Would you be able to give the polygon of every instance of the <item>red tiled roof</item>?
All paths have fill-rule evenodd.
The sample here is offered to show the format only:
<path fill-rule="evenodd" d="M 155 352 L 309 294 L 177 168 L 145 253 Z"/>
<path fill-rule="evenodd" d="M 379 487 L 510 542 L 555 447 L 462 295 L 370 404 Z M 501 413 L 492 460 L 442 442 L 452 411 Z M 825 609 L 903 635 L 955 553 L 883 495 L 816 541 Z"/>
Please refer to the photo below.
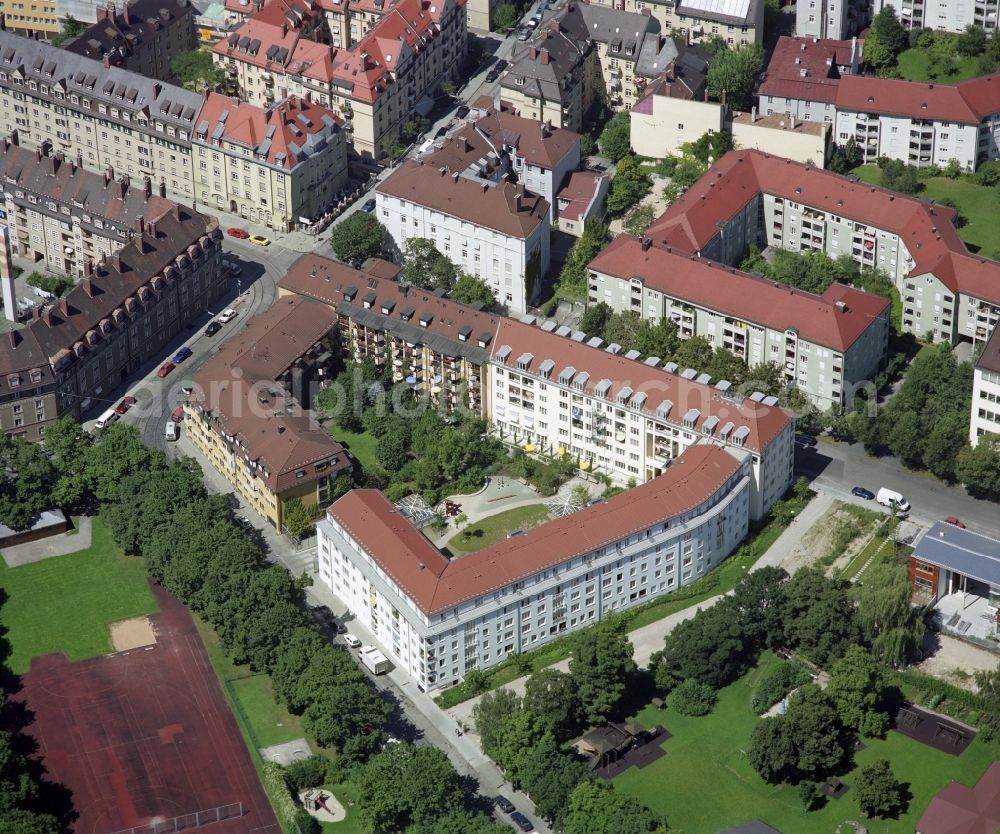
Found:
<path fill-rule="evenodd" d="M 690 409 L 696 409 L 701 413 L 693 428 L 699 431 L 709 416 L 718 417 L 720 427 L 731 421 L 735 429 L 745 425 L 749 432 L 743 446 L 753 451 L 762 452 L 790 422 L 790 414 L 777 406 L 769 406 L 746 399 L 729 396 L 712 386 L 687 379 L 657 367 L 572 340 L 513 319 L 503 318 L 493 342 L 493 360 L 504 346 L 510 346 L 510 361 L 514 362 L 524 353 L 532 354 L 527 369 L 535 373 L 546 358 L 555 362 L 550 376 L 555 380 L 565 367 L 590 374 L 583 389 L 591 394 L 603 378 L 612 382 L 605 398 L 614 403 L 619 393 L 628 388 L 634 394 L 646 394 L 642 410 L 654 417 L 660 404 L 668 400 L 673 404 L 668 416 L 669 421 L 679 424 Z"/>
<path fill-rule="evenodd" d="M 995 834 L 1000 827 L 1000 761 L 994 761 L 973 789 L 954 781 L 949 782 L 931 801 L 916 825 L 917 834 Z"/>
<path fill-rule="evenodd" d="M 838 66 L 851 66 L 852 41 L 789 37 L 784 35 L 778 40 L 759 88 L 759 96 L 773 96 L 823 102 L 834 102 L 841 79 Z"/>
<path fill-rule="evenodd" d="M 872 112 L 913 118 L 952 121 L 969 124 L 978 124 L 982 118 L 963 97 L 958 85 L 929 84 L 904 80 L 861 76 L 845 76 L 840 82 L 835 101 L 837 109 L 864 112 Z"/>
<path fill-rule="evenodd" d="M 961 292 L 1000 304 L 1000 263 L 970 254 L 954 227 L 954 210 L 794 161 L 753 150 L 730 151 L 663 213 L 645 232 L 653 240 L 689 253 L 698 253 L 719 233 L 717 222 L 733 218 L 756 194 L 765 193 L 890 231 L 898 235 L 915 262 L 910 275 L 932 273 L 954 292 Z"/>
<path fill-rule="evenodd" d="M 628 235 L 620 235 L 589 264 L 589 269 L 625 280 L 640 276 L 646 285 L 676 298 L 780 331 L 796 329 L 802 339 L 842 352 L 846 351 L 891 304 L 888 299 L 835 283 L 820 296 L 720 265 L 710 261 L 678 253 L 655 243 L 643 252 L 641 241 Z M 836 302 L 844 302 L 846 309 L 839 308 Z"/>
<path fill-rule="evenodd" d="M 662 475 L 618 496 L 461 558 L 447 560 L 378 490 L 354 489 L 329 507 L 327 515 L 341 526 L 425 614 L 433 615 L 531 576 L 563 562 L 594 551 L 663 520 L 689 511 L 711 497 L 741 467 L 738 460 L 714 445 L 696 445 L 688 448 Z"/>
<path fill-rule="evenodd" d="M 560 216 L 575 220 L 581 219 L 585 214 L 593 199 L 598 187 L 598 182 L 602 175 L 592 171 L 574 171 L 569 173 L 556 197 L 557 201 L 562 200 L 568 201 L 569 205 L 558 212 Z"/>

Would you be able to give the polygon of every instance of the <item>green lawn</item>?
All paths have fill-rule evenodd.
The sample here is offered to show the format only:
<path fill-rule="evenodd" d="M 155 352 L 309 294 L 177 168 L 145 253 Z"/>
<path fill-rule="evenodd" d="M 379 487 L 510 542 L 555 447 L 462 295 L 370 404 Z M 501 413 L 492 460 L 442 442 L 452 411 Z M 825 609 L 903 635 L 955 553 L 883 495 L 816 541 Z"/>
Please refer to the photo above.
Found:
<path fill-rule="evenodd" d="M 768 785 L 752 770 L 743 753 L 757 719 L 748 705 L 754 688 L 766 670 L 781 662 L 773 654 L 766 654 L 757 668 L 720 693 L 719 704 L 708 717 L 688 718 L 671 711 L 661 712 L 649 707 L 638 714 L 639 721 L 648 727 L 660 723 L 673 734 L 663 745 L 667 755 L 641 770 L 632 768 L 613 780 L 616 788 L 635 797 L 666 816 L 672 828 L 690 834 L 714 834 L 719 830 L 758 819 L 788 834 L 831 834 L 842 821 L 864 821 L 850 791 L 839 801 L 829 801 L 820 809 L 806 815 L 794 787 Z M 855 756 L 856 767 L 878 758 L 888 758 L 898 779 L 908 785 L 913 797 L 905 814 L 896 820 L 878 821 L 868 829 L 879 834 L 911 834 L 930 798 L 952 778 L 971 786 L 1000 753 L 1000 746 L 977 740 L 958 758 L 939 752 L 891 731 L 884 740 L 865 739 L 866 748 Z M 851 787 L 855 771 L 841 777 Z"/>
<path fill-rule="evenodd" d="M 961 56 L 956 53 L 952 53 L 956 66 L 956 72 L 947 75 L 943 74 L 935 78 L 931 78 L 928 72 L 930 54 L 926 49 L 910 48 L 899 54 L 898 61 L 898 68 L 902 78 L 914 81 L 925 81 L 937 84 L 950 84 L 977 76 L 979 72 L 977 57 L 970 58 Z"/>
<path fill-rule="evenodd" d="M 916 196 L 928 200 L 940 200 L 946 198 L 954 200 L 961 214 L 968 222 L 958 230 L 958 234 L 967 245 L 988 257 L 1000 253 L 1000 235 L 995 217 L 1000 207 L 1000 199 L 994 189 L 981 186 L 965 178 L 954 180 L 944 177 L 933 177 L 921 180 L 924 187 Z M 852 173 L 869 183 L 878 185 L 879 180 L 879 168 L 875 165 L 865 165 L 854 169 Z"/>
<path fill-rule="evenodd" d="M 368 472 L 378 471 L 382 468 L 376 464 L 374 454 L 376 442 L 374 437 L 364 432 L 360 433 L 348 432 L 334 426 L 330 430 L 331 436 L 349 450 L 352 456 L 361 463 L 364 470 Z"/>
<path fill-rule="evenodd" d="M 471 524 L 451 538 L 445 547 L 453 554 L 470 553 L 487 547 L 505 539 L 510 532 L 519 529 L 527 530 L 549 520 L 549 514 L 544 504 L 535 504 L 503 512 Z"/>
<path fill-rule="evenodd" d="M 28 672 L 32 658 L 61 651 L 71 660 L 79 660 L 112 652 L 108 627 L 110 623 L 155 612 L 157 608 L 147 581 L 145 564 L 139 559 L 125 556 L 114 543 L 110 532 L 98 518 L 93 518 L 93 545 L 86 550 L 10 569 L 0 558 L 0 585 L 9 597 L 0 609 L 0 622 L 8 631 L 7 637 L 11 645 L 10 668 L 16 674 Z"/>
<path fill-rule="evenodd" d="M 226 655 L 216 632 L 199 617 L 194 618 L 208 655 L 238 724 L 254 765 L 260 776 L 262 761 L 258 748 L 305 737 L 313 751 L 332 758 L 336 755 L 332 750 L 320 748 L 303 729 L 300 718 L 291 714 L 275 701 L 269 676 L 262 674 L 253 674 L 247 667 L 234 665 Z M 347 819 L 337 824 L 323 823 L 322 828 L 325 834 L 370 834 L 363 819 L 350 809 L 356 798 L 356 787 L 350 782 L 338 785 L 328 786 L 348 810 Z M 296 834 L 295 827 L 284 822 L 279 816 L 284 834 Z M 268 783 L 262 779 L 261 784 L 268 793 Z"/>

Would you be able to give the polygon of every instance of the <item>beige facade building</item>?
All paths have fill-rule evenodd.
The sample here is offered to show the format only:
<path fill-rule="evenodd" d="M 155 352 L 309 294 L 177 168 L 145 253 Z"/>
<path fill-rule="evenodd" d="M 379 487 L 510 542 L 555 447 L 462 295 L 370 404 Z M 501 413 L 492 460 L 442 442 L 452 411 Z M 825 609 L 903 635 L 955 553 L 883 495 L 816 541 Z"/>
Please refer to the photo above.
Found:
<path fill-rule="evenodd" d="M 8 229 L 13 253 L 53 272 L 82 277 L 86 262 L 108 257 L 130 241 L 137 233 L 137 221 L 163 211 L 172 204 L 165 197 L 163 186 L 155 194 L 149 179 L 133 185 L 126 175 L 116 176 L 112 169 L 101 175 L 85 170 L 77 160 L 68 160 L 60 152 L 52 153 L 49 146 L 30 151 L 18 145 L 18 135 L 15 131 L 0 143 L 0 190 L 3 200 L 0 224 Z"/>
<path fill-rule="evenodd" d="M 280 298 L 290 294 L 309 296 L 331 306 L 336 311 L 341 343 L 355 361 L 370 359 L 378 368 L 392 364 L 394 382 L 408 382 L 417 395 L 428 397 L 435 407 L 447 411 L 465 408 L 485 417 L 483 393 L 488 371 L 489 349 L 500 318 L 419 288 L 397 283 L 398 267 L 382 260 L 371 261 L 361 270 L 309 253 L 295 262 L 279 285 Z"/>
<path fill-rule="evenodd" d="M 5 26 L 12 31 L 32 37 L 36 31 L 44 37 L 51 37 L 62 31 L 61 17 L 63 13 L 61 0 L 44 0 L 34 3 L 24 0 L 0 0 L 0 13 L 3 17 Z"/>
<path fill-rule="evenodd" d="M 194 137 L 193 154 L 198 202 L 242 217 L 280 231 L 288 231 L 301 222 L 313 222 L 323 215 L 347 179 L 347 142 L 339 119 L 326 108 L 297 97 L 290 97 L 265 110 L 210 92 L 199 115 Z"/>
<path fill-rule="evenodd" d="M 831 146 L 831 124 L 827 122 L 814 122 L 798 120 L 794 117 L 777 114 L 760 116 L 755 107 L 751 113 L 734 113 L 729 126 L 732 133 L 734 146 L 738 148 L 758 150 L 823 169 Z"/>
<path fill-rule="evenodd" d="M 335 442 L 308 411 L 308 388 L 323 381 L 329 354 L 326 337 L 336 325 L 336 317 L 329 308 L 310 299 L 289 297 L 279 300 L 270 309 L 252 319 L 240 336 L 229 340 L 197 374 L 190 400 L 185 404 L 186 434 L 199 450 L 249 504 L 277 530 L 283 530 L 286 505 L 296 499 L 317 512 L 334 498 L 334 483 L 339 475 L 351 471 L 352 465 L 342 446 Z"/>
<path fill-rule="evenodd" d="M 115 254 L 84 266 L 84 279 L 62 299 L 37 313 L 27 327 L 5 334 L 0 344 L 0 432 L 42 441 L 48 424 L 67 414 L 79 420 L 91 409 L 111 406 L 116 389 L 145 363 L 160 357 L 169 343 L 202 315 L 228 286 L 229 276 L 221 257 L 222 234 L 216 219 L 172 203 L 167 209 L 140 219 L 136 221 L 135 237 Z"/>

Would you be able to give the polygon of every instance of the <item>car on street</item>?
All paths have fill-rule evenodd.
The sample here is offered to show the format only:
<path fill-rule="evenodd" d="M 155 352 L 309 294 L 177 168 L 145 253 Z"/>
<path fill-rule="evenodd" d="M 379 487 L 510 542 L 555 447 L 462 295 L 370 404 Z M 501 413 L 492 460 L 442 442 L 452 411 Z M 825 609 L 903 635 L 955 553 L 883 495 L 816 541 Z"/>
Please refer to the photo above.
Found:
<path fill-rule="evenodd" d="M 457 109 L 456 114 L 456 118 L 460 119 L 464 118 L 468 115 L 470 111 L 468 105 L 462 105 Z"/>
<path fill-rule="evenodd" d="M 497 795 L 494 800 L 495 805 L 502 811 L 509 814 L 513 813 L 516 810 L 514 805 L 505 797 L 501 795 Z"/>
<path fill-rule="evenodd" d="M 224 267 L 228 269 L 231 276 L 238 276 L 242 274 L 242 267 L 238 264 L 232 261 L 228 260 L 224 260 L 223 263 Z"/>
<path fill-rule="evenodd" d="M 115 412 L 120 415 L 124 415 L 130 408 L 130 407 L 136 403 L 136 397 L 129 395 L 123 398 L 115 408 Z"/>
<path fill-rule="evenodd" d="M 347 633 L 343 635 L 345 643 L 351 648 L 359 648 L 362 644 L 361 640 L 351 633 Z"/>
<path fill-rule="evenodd" d="M 182 346 L 174 355 L 171 361 L 176 364 L 182 363 L 194 353 L 188 346 Z"/>
<path fill-rule="evenodd" d="M 177 406 L 173 411 L 170 418 L 172 422 L 178 423 L 182 422 L 184 418 L 184 411 L 183 406 Z"/>
<path fill-rule="evenodd" d="M 157 377 L 163 378 L 167 376 L 176 366 L 173 362 L 167 361 L 160 366 L 156 373 Z"/>
<path fill-rule="evenodd" d="M 537 27 L 539 22 L 537 18 L 532 18 L 528 20 L 526 25 L 529 29 L 533 29 Z"/>
<path fill-rule="evenodd" d="M 510 816 L 511 820 L 515 823 L 522 832 L 529 832 L 534 830 L 534 826 L 526 816 L 520 812 L 514 811 Z"/>
<path fill-rule="evenodd" d="M 438 129 L 435 134 L 434 138 L 437 139 L 441 138 L 446 135 L 448 129 L 447 125 Z"/>
<path fill-rule="evenodd" d="M 851 491 L 852 495 L 859 497 L 865 500 L 874 500 L 875 496 L 873 492 L 860 486 L 854 486 Z"/>
<path fill-rule="evenodd" d="M 227 323 L 233 319 L 237 317 L 238 314 L 236 310 L 232 308 L 227 308 L 218 316 L 218 321 L 222 323 Z"/>
<path fill-rule="evenodd" d="M 249 242 L 252 244 L 263 247 L 271 246 L 271 241 L 269 238 L 259 235 L 249 235 Z"/>
<path fill-rule="evenodd" d="M 215 335 L 217 333 L 222 329 L 222 324 L 217 321 L 213 321 L 209 323 L 204 332 L 205 335 L 210 337 Z"/>
<path fill-rule="evenodd" d="M 516 35 L 516 39 L 521 42 L 525 42 L 530 38 L 532 30 L 530 27 L 522 27 L 517 30 Z"/>
<path fill-rule="evenodd" d="M 227 229 L 227 234 L 232 237 L 239 239 L 245 239 L 249 238 L 249 234 L 246 230 L 236 227 L 231 228 Z"/>
<path fill-rule="evenodd" d="M 499 77 L 500 73 L 494 68 L 489 71 L 486 76 L 486 81 L 490 83 L 496 81 Z"/>
<path fill-rule="evenodd" d="M 239 529 L 244 532 L 249 532 L 253 530 L 252 522 L 245 516 L 238 516 L 233 519 L 234 522 Z"/>
<path fill-rule="evenodd" d="M 962 521 L 956 517 L 952 516 L 949 516 L 944 519 L 946 523 L 953 525 L 960 528 L 965 529 L 966 525 Z"/>
<path fill-rule="evenodd" d="M 374 198 L 371 198 L 364 203 L 360 208 L 360 211 L 366 213 L 370 213 L 374 210 L 376 206 L 376 202 Z"/>
<path fill-rule="evenodd" d="M 805 434 L 795 434 L 795 443 L 801 446 L 810 448 L 817 446 L 817 441 L 815 437 Z"/>

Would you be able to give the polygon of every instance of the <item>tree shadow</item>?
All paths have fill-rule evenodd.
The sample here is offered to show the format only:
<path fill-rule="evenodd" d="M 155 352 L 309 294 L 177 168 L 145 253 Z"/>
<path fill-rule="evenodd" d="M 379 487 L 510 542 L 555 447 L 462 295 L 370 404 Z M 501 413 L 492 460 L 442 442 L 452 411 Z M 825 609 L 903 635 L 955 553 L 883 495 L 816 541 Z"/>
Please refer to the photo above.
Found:
<path fill-rule="evenodd" d="M 634 715 L 646 707 L 657 694 L 657 690 L 652 671 L 648 669 L 640 669 L 631 674 L 626 684 L 625 691 L 610 717 L 611 720 L 621 720 Z"/>

